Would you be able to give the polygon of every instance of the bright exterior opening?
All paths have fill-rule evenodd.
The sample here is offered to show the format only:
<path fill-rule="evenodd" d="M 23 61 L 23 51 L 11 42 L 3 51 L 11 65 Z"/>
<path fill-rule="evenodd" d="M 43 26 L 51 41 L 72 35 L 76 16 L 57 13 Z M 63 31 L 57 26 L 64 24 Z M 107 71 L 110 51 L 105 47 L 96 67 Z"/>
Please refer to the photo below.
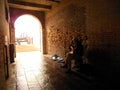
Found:
<path fill-rule="evenodd" d="M 23 15 L 17 18 L 17 20 L 16 20 L 14 25 L 15 29 L 15 36 L 16 48 L 16 52 L 32 51 L 39 50 L 42 52 L 42 27 L 40 21 L 35 17 L 31 15 L 25 14 L 27 15 Z"/>

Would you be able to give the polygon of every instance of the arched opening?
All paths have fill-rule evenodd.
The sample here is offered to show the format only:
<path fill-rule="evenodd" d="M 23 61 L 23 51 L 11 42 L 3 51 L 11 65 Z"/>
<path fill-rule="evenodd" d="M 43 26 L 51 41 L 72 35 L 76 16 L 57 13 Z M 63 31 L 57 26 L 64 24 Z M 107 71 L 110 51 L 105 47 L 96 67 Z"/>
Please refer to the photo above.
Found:
<path fill-rule="evenodd" d="M 15 32 L 16 49 L 16 63 L 17 67 L 19 67 L 18 71 L 16 72 L 22 73 L 19 70 L 20 69 L 24 70 L 23 69 L 23 66 L 25 70 L 28 70 L 39 69 L 39 65 L 42 61 L 43 46 L 42 41 L 42 26 L 40 21 L 34 16 L 28 14 L 24 14 L 26 15 L 19 16 L 16 20 L 14 24 Z"/>
<path fill-rule="evenodd" d="M 42 39 L 42 26 L 40 21 L 34 16 L 28 14 L 24 14 L 26 15 L 23 15 L 17 18 L 14 24 L 15 30 L 15 36 L 16 48 L 16 52 L 20 52 L 31 51 L 39 51 L 43 52 Z"/>

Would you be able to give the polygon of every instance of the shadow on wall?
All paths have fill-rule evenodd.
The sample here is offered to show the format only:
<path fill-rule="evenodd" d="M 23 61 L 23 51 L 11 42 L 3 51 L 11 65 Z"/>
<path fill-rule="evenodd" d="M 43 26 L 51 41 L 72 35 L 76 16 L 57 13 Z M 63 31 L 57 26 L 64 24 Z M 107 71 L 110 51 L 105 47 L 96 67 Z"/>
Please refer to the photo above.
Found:
<path fill-rule="evenodd" d="M 112 61 L 110 57 L 110 52 L 108 51 L 103 50 L 99 49 L 96 49 L 88 51 L 87 56 L 90 63 L 93 66 L 94 70 L 93 72 L 95 76 L 99 78 L 99 79 L 105 81 L 103 82 L 109 86 L 107 87 L 116 88 L 120 88 L 119 85 L 119 83 L 118 83 L 120 80 L 120 64 L 116 63 L 118 64 L 115 64 L 110 61 Z"/>
<path fill-rule="evenodd" d="M 89 60 L 90 63 L 93 64 L 111 64 L 110 56 L 109 51 L 107 51 L 100 49 L 92 49 L 94 50 L 89 50 L 87 54 L 87 56 Z"/>
<path fill-rule="evenodd" d="M 92 49 L 94 50 L 89 50 L 87 54 L 87 57 L 89 62 L 92 66 L 94 70 L 93 72 L 96 78 L 97 77 L 101 79 L 102 80 L 106 80 L 104 79 L 109 80 L 111 77 L 110 73 L 111 75 L 111 62 L 110 57 L 108 52 L 103 50 L 97 49 Z"/>

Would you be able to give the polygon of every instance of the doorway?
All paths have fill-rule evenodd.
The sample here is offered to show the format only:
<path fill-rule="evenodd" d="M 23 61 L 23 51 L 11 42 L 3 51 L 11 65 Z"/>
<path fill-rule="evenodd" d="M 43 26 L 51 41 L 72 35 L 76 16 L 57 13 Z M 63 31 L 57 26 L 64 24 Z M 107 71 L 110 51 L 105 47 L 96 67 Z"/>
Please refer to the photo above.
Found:
<path fill-rule="evenodd" d="M 41 23 L 35 16 L 27 14 L 23 15 L 22 15 L 17 18 L 14 24 L 15 30 L 15 40 L 16 48 L 16 52 L 27 52 L 36 51 L 40 51 L 41 53 L 43 52 L 42 39 L 42 27 Z"/>
<path fill-rule="evenodd" d="M 15 30 L 15 35 L 16 57 L 16 66 L 19 67 L 20 67 L 17 72 L 19 73 L 19 69 L 22 69 L 23 66 L 25 69 L 34 69 L 38 64 L 41 60 L 43 58 L 41 58 L 43 53 L 43 49 L 42 36 L 42 27 L 41 23 L 35 16 L 27 14 L 24 15 L 20 16 L 16 19 L 16 20 L 14 24 Z"/>

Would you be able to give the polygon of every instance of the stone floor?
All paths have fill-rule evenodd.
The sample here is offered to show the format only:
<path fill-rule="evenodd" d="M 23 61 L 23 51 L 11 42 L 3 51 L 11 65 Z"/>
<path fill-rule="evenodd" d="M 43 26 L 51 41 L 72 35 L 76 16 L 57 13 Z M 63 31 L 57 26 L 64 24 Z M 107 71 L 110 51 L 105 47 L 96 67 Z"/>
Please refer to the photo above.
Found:
<path fill-rule="evenodd" d="M 7 81 L 6 79 L 6 84 L 3 85 L 0 89 L 1 90 L 104 90 L 104 89 L 101 84 L 94 80 L 87 80 L 78 75 L 74 73 L 70 74 L 66 74 L 65 72 L 66 70 L 60 67 L 61 65 L 61 64 L 48 58 L 50 56 L 46 55 L 42 55 L 39 51 L 35 51 L 31 52 L 23 52 L 17 53 L 17 55 L 15 61 L 15 62 L 10 65 L 10 75 L 8 79 Z"/>

